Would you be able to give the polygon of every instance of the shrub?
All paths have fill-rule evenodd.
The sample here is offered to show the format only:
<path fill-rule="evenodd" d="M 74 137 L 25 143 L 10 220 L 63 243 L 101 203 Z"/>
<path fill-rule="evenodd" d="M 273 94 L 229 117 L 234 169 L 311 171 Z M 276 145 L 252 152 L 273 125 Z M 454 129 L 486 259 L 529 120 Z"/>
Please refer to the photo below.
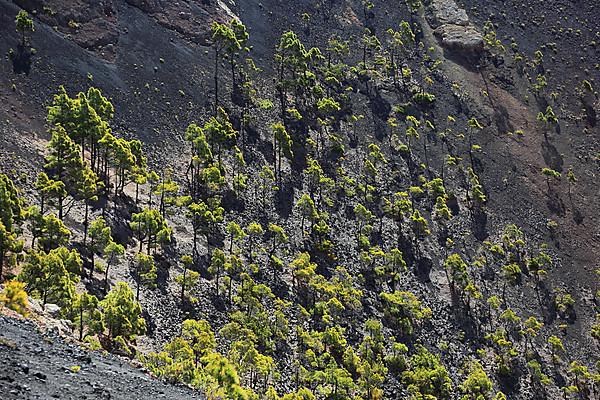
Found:
<path fill-rule="evenodd" d="M 24 289 L 25 284 L 16 280 L 13 280 L 6 283 L 4 290 L 0 295 L 0 303 L 4 304 L 8 308 L 15 311 L 24 316 L 27 316 L 28 312 L 28 298 L 27 294 Z"/>

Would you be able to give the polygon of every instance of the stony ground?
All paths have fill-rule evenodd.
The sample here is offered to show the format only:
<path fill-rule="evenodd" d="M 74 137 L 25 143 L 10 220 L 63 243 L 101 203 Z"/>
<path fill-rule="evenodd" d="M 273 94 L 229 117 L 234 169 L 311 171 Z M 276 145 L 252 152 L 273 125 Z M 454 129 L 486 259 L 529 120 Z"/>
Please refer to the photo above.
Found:
<path fill-rule="evenodd" d="M 477 115 L 487 128 L 478 140 L 484 149 L 479 157 L 482 180 L 489 198 L 488 213 L 480 240 L 496 236 L 506 223 L 518 222 L 532 243 L 550 243 L 549 252 L 561 260 L 551 271 L 547 281 L 569 290 L 576 299 L 577 319 L 566 328 L 567 348 L 574 358 L 595 361 L 598 348 L 587 333 L 594 316 L 593 294 L 600 285 L 593 274 L 600 251 L 597 176 L 598 128 L 588 128 L 569 117 L 580 105 L 574 89 L 584 77 L 597 83 L 598 67 L 583 71 L 581 55 L 596 61 L 599 49 L 593 43 L 594 23 L 577 22 L 579 16 L 593 22 L 596 13 L 561 0 L 531 2 L 529 13 L 523 13 L 520 2 L 489 1 L 482 4 L 471 1 L 459 1 L 473 24 L 480 28 L 491 18 L 507 48 L 513 37 L 527 57 L 553 40 L 558 42 L 557 53 L 545 49 L 550 87 L 560 92 L 561 133 L 553 133 L 544 141 L 536 121 L 537 105 L 526 96 L 527 79 L 516 77 L 510 51 L 505 57 L 506 64 L 487 66 L 482 73 L 472 70 L 475 66 L 451 60 L 438 45 L 432 27 L 424 24 L 425 40 L 444 61 L 434 92 L 438 98 L 435 113 L 442 121 L 445 115 Z M 165 148 L 169 149 L 168 163 L 185 161 L 181 135 L 189 122 L 200 120 L 210 106 L 212 50 L 203 39 L 189 36 L 186 21 L 202 21 L 204 9 L 191 19 L 187 19 L 188 1 L 174 2 L 154 10 L 155 1 L 110 1 L 113 14 L 101 18 L 98 9 L 90 14 L 92 21 L 82 21 L 73 1 L 59 0 L 47 2 L 68 7 L 81 28 L 69 31 L 68 23 L 41 17 L 32 41 L 38 51 L 31 76 L 13 75 L 8 61 L 0 65 L 0 170 L 23 172 L 19 184 L 27 188 L 42 161 L 45 146 L 44 105 L 61 83 L 72 93 L 93 83 L 110 96 L 118 111 L 114 123 L 115 133 L 144 140 L 152 165 L 166 164 Z M 121 361 L 92 354 L 88 365 L 85 352 L 52 336 L 40 335 L 31 324 L 0 318 L 0 394 L 9 393 L 7 398 L 47 398 L 58 393 L 63 398 L 110 398 L 131 398 L 141 392 L 146 399 L 167 389 Z M 241 17 L 251 33 L 252 55 L 265 71 L 263 86 L 270 87 L 273 50 L 281 32 L 291 28 L 301 33 L 306 44 L 324 46 L 331 33 L 358 39 L 363 30 L 359 1 L 333 0 L 326 6 L 316 1 L 241 0 L 232 10 Z M 467 352 L 456 334 L 461 328 L 452 322 L 449 296 L 438 255 L 427 245 L 431 274 L 425 281 L 405 284 L 433 307 L 435 316 L 424 337 L 432 345 L 442 337 L 453 343 L 444 358 L 455 378 L 458 374 L 459 357 Z M 149 334 L 138 341 L 141 350 L 151 350 L 174 336 L 183 317 L 172 294 L 172 278 L 178 271 L 171 259 L 166 261 L 158 290 L 141 293 Z M 0 38 L 0 54 L 5 54 L 18 39 L 12 27 L 12 18 L 24 1 L 0 0 Z M 216 328 L 226 322 L 222 307 L 210 295 L 209 282 L 204 280 L 194 317 L 209 318 Z M 565 180 L 553 190 L 552 196 L 540 171 L 545 165 L 563 172 L 572 165 L 579 179 L 571 200 Z M 383 7 L 385 1 L 378 1 L 372 25 L 381 31 L 405 18 L 396 7 Z M 368 121 L 360 134 L 368 135 L 385 124 L 385 117 L 375 116 L 365 96 L 357 96 L 355 112 L 366 114 Z M 509 293 L 516 311 L 529 316 L 533 289 L 524 287 Z M 181 216 L 176 232 L 178 249 L 189 250 L 189 233 Z M 477 243 L 468 220 L 455 218 L 457 229 L 465 232 L 465 248 Z M 341 259 L 354 259 L 351 234 L 339 238 Z M 470 100 L 458 105 L 449 89 L 454 82 L 460 86 Z M 114 280 L 132 281 L 127 262 L 112 272 Z M 170 6 L 182 6 L 181 21 L 166 18 Z M 314 16 L 312 28 L 304 30 L 299 17 L 305 12 Z M 546 225 L 550 219 L 558 221 L 560 230 L 551 238 Z M 333 218 L 337 233 L 347 222 L 341 212 Z M 110 30 L 112 43 L 88 42 L 89 36 L 104 38 Z M 434 168 L 441 166 L 444 154 L 433 149 Z M 185 391 L 174 388 L 175 393 L 162 394 L 163 398 L 183 398 Z M 506 130 L 524 129 L 524 138 L 513 139 Z M 246 222 L 259 214 L 252 209 L 240 217 Z M 392 105 L 395 100 L 384 88 L 381 96 Z M 290 218 L 285 227 L 291 232 L 299 220 Z M 254 167 L 263 158 L 249 155 L 249 163 Z M 207 24 L 199 24 L 199 36 L 206 35 Z M 78 375 L 69 370 L 74 364 L 82 366 Z M 347 157 L 351 166 L 360 159 L 352 154 Z M 525 392 L 510 398 L 533 398 Z M 583 52 L 574 45 L 591 44 Z M 34 375 L 41 370 L 46 377 L 42 380 Z M 208 11 L 223 16 L 223 9 Z M 552 34 L 554 24 L 562 36 Z M 565 203 L 555 208 L 553 200 Z M 29 365 L 27 375 L 20 366 Z M 260 121 L 264 132 L 268 123 Z"/>
<path fill-rule="evenodd" d="M 155 379 L 116 356 L 87 351 L 76 345 L 68 342 L 51 332 L 43 333 L 30 321 L 19 320 L 0 315 L 0 396 L 3 400 L 48 399 L 174 399 L 204 399 L 200 394 L 183 387 L 170 386 Z"/>

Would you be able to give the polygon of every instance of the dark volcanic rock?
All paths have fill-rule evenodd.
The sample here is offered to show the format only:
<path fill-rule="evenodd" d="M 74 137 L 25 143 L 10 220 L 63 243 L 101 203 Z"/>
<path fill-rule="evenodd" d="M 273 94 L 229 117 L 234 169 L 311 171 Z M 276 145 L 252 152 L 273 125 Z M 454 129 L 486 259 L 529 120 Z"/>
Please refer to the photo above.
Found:
<path fill-rule="evenodd" d="M 125 360 L 112 355 L 107 356 L 90 352 L 66 342 L 54 335 L 40 333 L 31 322 L 11 319 L 0 315 L 0 399 L 5 400 L 24 400 L 38 398 L 42 398 L 79 399 L 137 399 L 158 398 L 178 400 L 204 398 L 202 394 L 180 386 L 172 386 L 159 381 L 136 369 Z"/>

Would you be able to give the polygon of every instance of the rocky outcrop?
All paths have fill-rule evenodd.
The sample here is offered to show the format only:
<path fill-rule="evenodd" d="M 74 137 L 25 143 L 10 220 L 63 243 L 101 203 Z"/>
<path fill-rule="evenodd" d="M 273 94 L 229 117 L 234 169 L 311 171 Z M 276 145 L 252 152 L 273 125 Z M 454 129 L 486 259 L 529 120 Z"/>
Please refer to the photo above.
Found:
<path fill-rule="evenodd" d="M 206 0 L 196 1 L 190 0 L 170 1 L 148 0 L 125 0 L 128 4 L 133 6 L 152 16 L 158 23 L 167 28 L 175 31 L 192 41 L 205 45 L 209 44 L 211 36 L 210 31 L 210 27 L 213 20 L 225 21 L 235 17 L 227 5 L 219 0 Z"/>
<path fill-rule="evenodd" d="M 463 26 L 447 24 L 439 27 L 434 32 L 441 41 L 442 45 L 446 48 L 463 53 L 463 54 L 473 56 L 481 54 L 483 50 L 483 42 L 482 35 L 478 32 L 476 28 L 470 25 Z"/>
<path fill-rule="evenodd" d="M 433 0 L 431 3 L 431 14 L 430 23 L 434 29 L 435 28 L 445 25 L 452 25 L 467 26 L 469 23 L 469 19 L 465 10 L 460 8 L 455 2 L 454 0 Z"/>
<path fill-rule="evenodd" d="M 231 10 L 232 2 L 219 0 L 183 0 L 177 1 L 143 0 L 13 0 L 15 4 L 33 14 L 37 19 L 60 32 L 83 48 L 97 53 L 107 60 L 114 61 L 116 56 L 115 49 L 123 30 L 119 23 L 118 10 L 127 5 L 138 9 L 154 18 L 160 25 L 177 32 L 190 41 L 205 45 L 210 44 L 210 27 L 213 20 L 227 21 L 233 18 L 237 18 Z"/>
<path fill-rule="evenodd" d="M 14 0 L 15 3 L 32 14 L 38 19 L 47 25 L 52 27 L 66 36 L 85 49 L 95 51 L 106 59 L 113 60 L 115 55 L 112 50 L 117 43 L 119 38 L 116 4 L 113 0 L 19 0 Z"/>
<path fill-rule="evenodd" d="M 480 56 L 484 49 L 483 42 L 483 36 L 474 25 L 470 22 L 466 11 L 458 6 L 454 0 L 432 0 L 429 9 L 428 21 L 430 25 L 434 30 L 434 33 L 444 47 L 461 55 L 471 58 Z"/>
<path fill-rule="evenodd" d="M 138 8 L 147 13 L 154 13 L 158 11 L 162 8 L 159 1 L 157 0 L 126 0 L 127 3 L 133 6 Z"/>

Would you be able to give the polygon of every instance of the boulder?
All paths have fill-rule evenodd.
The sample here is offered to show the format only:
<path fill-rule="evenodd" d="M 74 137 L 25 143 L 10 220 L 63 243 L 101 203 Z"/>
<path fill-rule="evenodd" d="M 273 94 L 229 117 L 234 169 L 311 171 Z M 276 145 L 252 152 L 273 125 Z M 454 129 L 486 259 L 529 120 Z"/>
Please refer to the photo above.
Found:
<path fill-rule="evenodd" d="M 61 309 L 58 305 L 49 303 L 47 303 L 44 308 L 45 312 L 52 316 L 53 317 L 57 318 L 59 314 Z"/>
<path fill-rule="evenodd" d="M 429 7 L 429 16 L 428 21 L 430 26 L 434 29 L 434 33 L 443 47 L 456 53 L 461 56 L 469 59 L 474 58 L 478 58 L 484 50 L 484 45 L 483 36 L 469 20 L 466 11 L 458 6 L 455 0 L 432 0 Z"/>
<path fill-rule="evenodd" d="M 433 0 L 431 4 L 431 14 L 432 12 L 431 24 L 433 28 L 448 24 L 454 25 L 467 26 L 469 23 L 469 19 L 466 11 L 458 6 L 454 0 Z"/>
<path fill-rule="evenodd" d="M 465 26 L 459 25 L 447 24 L 439 27 L 434 31 L 435 35 L 440 39 L 442 46 L 450 50 L 453 50 L 470 55 L 479 55 L 484 49 L 483 35 L 470 25 Z"/>

